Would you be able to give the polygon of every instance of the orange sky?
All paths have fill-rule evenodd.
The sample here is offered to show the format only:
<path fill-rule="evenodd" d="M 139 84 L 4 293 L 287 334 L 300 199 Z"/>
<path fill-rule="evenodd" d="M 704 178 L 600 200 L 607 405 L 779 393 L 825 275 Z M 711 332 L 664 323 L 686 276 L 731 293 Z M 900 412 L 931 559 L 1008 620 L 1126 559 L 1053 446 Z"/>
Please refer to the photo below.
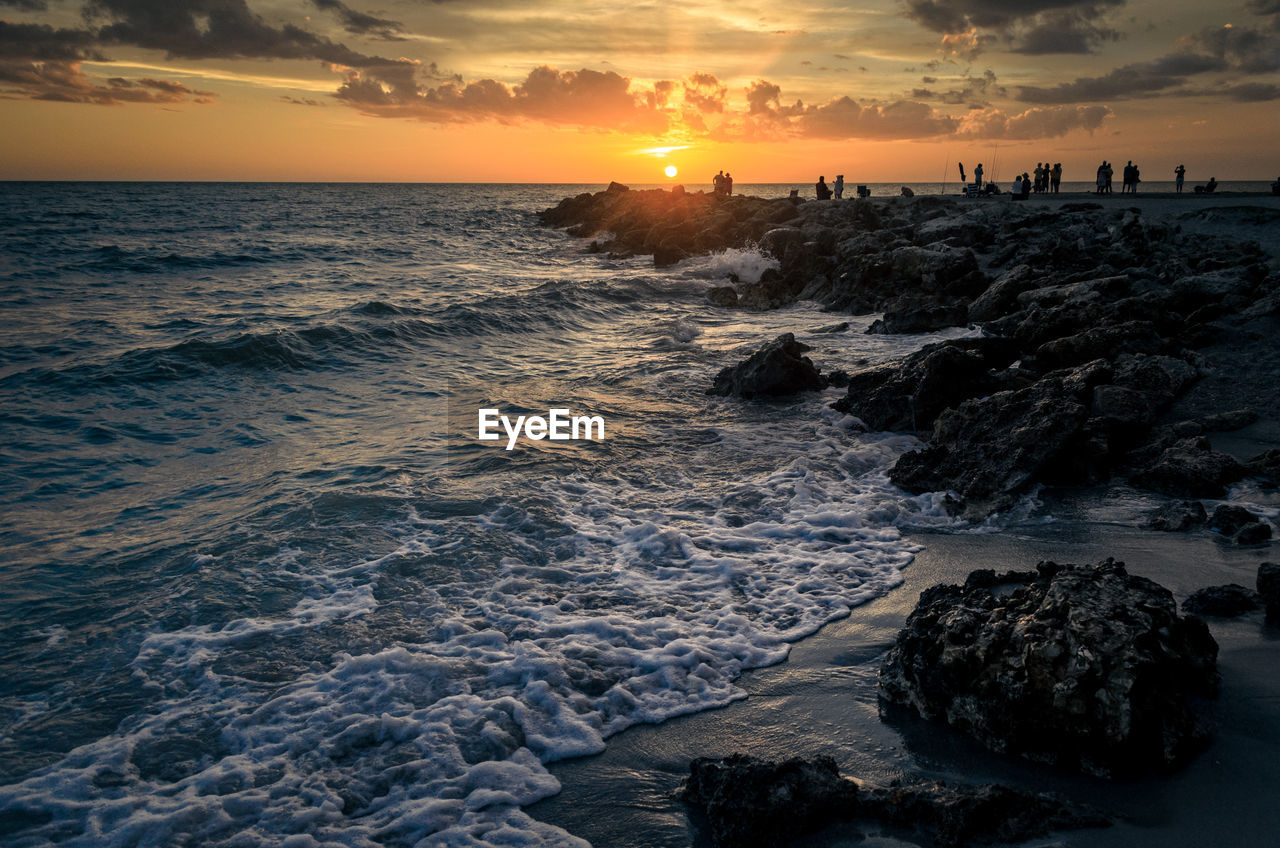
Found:
<path fill-rule="evenodd" d="M 1280 169 L 1274 141 L 1280 128 L 1280 0 L 1252 0 L 1222 7 L 1140 0 L 1025 0 L 1013 13 L 1005 0 L 886 0 L 853 7 L 824 0 L 784 10 L 767 3 L 688 2 L 678 6 L 490 0 L 376 0 L 368 6 L 318 0 L 0 0 L 0 179 L 187 179 L 556 182 L 664 182 L 663 166 L 676 164 L 681 182 L 699 184 L 724 167 L 740 182 L 810 182 L 819 174 L 844 173 L 848 182 L 957 180 L 954 163 L 997 160 L 998 179 L 1047 159 L 1064 163 L 1066 179 L 1087 179 L 1100 159 L 1139 162 L 1147 179 L 1167 179 L 1180 161 L 1193 179 L 1273 179 Z"/>

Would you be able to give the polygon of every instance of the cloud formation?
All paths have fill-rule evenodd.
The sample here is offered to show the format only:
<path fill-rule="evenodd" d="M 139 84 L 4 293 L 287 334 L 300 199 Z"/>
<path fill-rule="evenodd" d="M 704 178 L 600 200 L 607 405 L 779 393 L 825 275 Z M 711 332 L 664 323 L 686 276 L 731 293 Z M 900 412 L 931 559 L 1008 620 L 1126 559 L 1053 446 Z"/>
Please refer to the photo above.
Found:
<path fill-rule="evenodd" d="M 376 17 L 353 9 L 339 0 L 310 0 L 318 9 L 334 12 L 347 31 L 354 34 L 375 36 L 384 40 L 398 41 L 402 39 L 403 26 L 400 22 Z"/>
<path fill-rule="evenodd" d="M 1100 76 L 1082 77 L 1050 87 L 1020 86 L 1017 95 L 1019 100 L 1032 103 L 1061 104 L 1105 100 L 1113 101 L 1148 96 L 1155 93 L 1186 95 L 1203 95 L 1207 90 L 1184 88 L 1192 77 L 1210 73 L 1224 73 L 1235 76 L 1265 74 L 1280 70 L 1280 47 L 1275 36 L 1257 28 L 1240 26 L 1205 28 L 1180 40 L 1176 50 L 1154 60 L 1124 65 Z M 1264 90 L 1255 83 L 1246 88 L 1236 86 L 1222 89 L 1227 92 L 1237 89 L 1255 94 Z M 1267 0 L 1279 5 L 1280 0 Z"/>
<path fill-rule="evenodd" d="M 484 79 L 465 84 L 451 80 L 434 87 L 421 87 L 412 74 L 388 74 L 385 68 L 351 69 L 336 95 L 342 101 L 371 116 L 415 118 L 440 123 L 469 122 L 492 119 L 510 121 L 524 119 L 554 124 L 569 124 L 659 134 L 668 129 L 669 117 L 658 105 L 663 99 L 658 90 L 633 90 L 631 80 L 616 73 L 588 70 L 564 71 L 543 66 L 533 69 L 521 83 L 512 87 L 492 79 Z"/>
<path fill-rule="evenodd" d="M 926 28 L 944 34 L 943 47 L 962 56 L 974 57 L 993 41 L 991 33 L 1001 36 L 1014 52 L 1037 55 L 1059 53 L 1093 53 L 1103 42 L 1119 39 L 1119 31 L 1100 23 L 1106 14 L 1123 4 L 1126 0 L 907 0 L 905 15 Z M 961 35 L 966 39 L 962 42 L 956 41 Z"/>

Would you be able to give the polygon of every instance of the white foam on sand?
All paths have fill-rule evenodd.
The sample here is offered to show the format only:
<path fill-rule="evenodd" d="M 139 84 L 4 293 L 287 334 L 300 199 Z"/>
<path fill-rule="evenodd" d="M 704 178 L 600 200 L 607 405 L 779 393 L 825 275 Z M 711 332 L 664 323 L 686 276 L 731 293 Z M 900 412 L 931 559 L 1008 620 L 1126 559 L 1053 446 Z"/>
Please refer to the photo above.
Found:
<path fill-rule="evenodd" d="M 297 845 L 583 846 L 583 841 L 530 819 L 519 809 L 559 791 L 544 762 L 602 751 L 607 737 L 629 726 L 720 706 L 745 696 L 733 681 L 743 670 L 782 661 L 791 643 L 897 585 L 917 548 L 903 539 L 899 527 L 953 524 L 936 496 L 909 497 L 888 484 L 884 469 L 916 440 L 902 435 L 858 433 L 853 419 L 825 409 L 817 421 L 742 422 L 708 430 L 717 454 L 769 446 L 772 463 L 725 486 L 670 467 L 663 479 L 606 474 L 547 480 L 530 497 L 556 521 L 542 525 L 521 501 L 508 502 L 479 517 L 412 521 L 394 553 L 315 575 L 309 592 L 288 614 L 149 634 L 138 653 L 134 671 L 159 697 L 150 710 L 126 720 L 116 732 L 73 751 L 60 762 L 0 791 L 0 809 L 51 817 L 50 823 L 25 829 L 15 844 L 164 845 Z M 216 664 L 229 651 L 349 624 L 379 612 L 379 580 L 398 563 L 459 556 L 460 523 L 511 544 L 489 579 L 432 584 L 403 609 L 422 639 L 314 662 L 265 695 Z"/>

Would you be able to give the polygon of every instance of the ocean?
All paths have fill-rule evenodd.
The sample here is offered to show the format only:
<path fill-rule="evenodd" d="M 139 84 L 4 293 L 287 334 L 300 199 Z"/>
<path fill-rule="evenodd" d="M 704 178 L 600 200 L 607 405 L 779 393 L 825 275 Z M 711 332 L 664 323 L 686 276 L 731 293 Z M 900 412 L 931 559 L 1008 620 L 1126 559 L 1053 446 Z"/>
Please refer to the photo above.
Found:
<path fill-rule="evenodd" d="M 649 258 L 611 259 L 535 221 L 534 212 L 594 186 L 29 183 L 0 190 L 0 504 L 0 675 L 0 837 L 6 845 L 415 846 L 586 845 L 521 810 L 559 790 L 546 763 L 598 752 L 618 730 L 724 705 L 745 695 L 733 682 L 742 671 L 783 661 L 794 642 L 898 585 L 918 548 L 904 532 L 952 526 L 935 495 L 908 496 L 887 482 L 887 466 L 918 443 L 911 436 L 864 432 L 829 406 L 839 389 L 778 403 L 707 397 L 714 375 L 782 332 L 796 331 L 824 371 L 883 362 L 964 330 L 912 337 L 862 335 L 873 316 L 831 315 L 808 303 L 765 314 L 717 308 L 705 296 L 730 274 L 756 280 L 772 260 L 745 248 L 654 269 Z M 530 416 L 561 408 L 604 421 L 603 440 L 480 442 L 479 409 Z M 847 319 L 850 332 L 813 332 Z"/>

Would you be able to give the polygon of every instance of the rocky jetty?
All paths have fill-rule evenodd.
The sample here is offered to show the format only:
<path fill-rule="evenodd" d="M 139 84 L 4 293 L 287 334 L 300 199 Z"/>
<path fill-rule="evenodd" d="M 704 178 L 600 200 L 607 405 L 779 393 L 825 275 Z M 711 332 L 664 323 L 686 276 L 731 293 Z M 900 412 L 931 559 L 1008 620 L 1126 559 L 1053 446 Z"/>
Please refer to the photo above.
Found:
<path fill-rule="evenodd" d="M 1110 559 L 1092 568 L 1042 562 L 1034 572 L 974 571 L 962 586 L 939 585 L 926 590 L 882 663 L 879 682 L 884 707 L 905 707 L 928 719 L 943 722 L 998 751 L 1105 777 L 1166 770 L 1182 763 L 1206 745 L 1210 735 L 1198 712 L 1203 698 L 1215 694 L 1217 646 L 1202 620 L 1179 617 L 1172 593 L 1148 579 L 1128 574 L 1122 563 Z"/>
<path fill-rule="evenodd" d="M 541 221 L 592 241 L 590 248 L 624 256 L 652 253 L 659 264 L 700 252 L 757 244 L 780 262 L 757 282 L 719 285 L 708 296 L 724 308 L 769 309 L 812 298 L 834 313 L 884 313 L 867 332 L 915 333 L 962 325 L 980 328 L 983 337 L 931 346 L 897 363 L 861 370 L 830 362 L 850 376 L 847 392 L 835 405 L 875 429 L 916 431 L 929 439 L 925 449 L 902 456 L 891 475 L 908 492 L 950 491 L 967 514 L 976 519 L 1007 506 L 1038 484 L 1091 485 L 1118 479 L 1175 498 L 1217 498 L 1246 476 L 1273 487 L 1280 478 L 1280 449 L 1243 463 L 1213 448 L 1208 433 L 1246 426 L 1258 416 L 1250 402 L 1276 393 L 1251 389 L 1248 374 L 1201 420 L 1168 422 L 1169 409 L 1206 374 L 1250 361 L 1249 350 L 1265 351 L 1280 328 L 1280 266 L 1256 243 L 1183 233 L 1178 226 L 1145 218 L 1137 208 L 1073 202 L 1049 206 L 925 197 L 830 202 L 734 197 L 657 190 L 631 191 L 615 184 L 607 191 L 568 199 L 541 213 Z M 1233 339 L 1233 363 L 1219 364 L 1214 355 L 1223 338 Z"/>
<path fill-rule="evenodd" d="M 841 776 L 834 760 L 824 757 L 773 762 L 736 754 L 724 759 L 694 759 L 679 796 L 705 814 L 712 843 L 719 848 L 748 848 L 784 845 L 801 836 L 837 822 L 847 822 L 856 833 L 858 821 L 872 821 L 927 835 L 938 846 L 957 846 L 986 842 L 1014 842 L 1041 836 L 1051 831 L 1105 826 L 1111 822 L 1104 814 L 1054 795 L 1022 792 L 999 785 L 966 786 L 924 781 L 877 787 Z"/>

